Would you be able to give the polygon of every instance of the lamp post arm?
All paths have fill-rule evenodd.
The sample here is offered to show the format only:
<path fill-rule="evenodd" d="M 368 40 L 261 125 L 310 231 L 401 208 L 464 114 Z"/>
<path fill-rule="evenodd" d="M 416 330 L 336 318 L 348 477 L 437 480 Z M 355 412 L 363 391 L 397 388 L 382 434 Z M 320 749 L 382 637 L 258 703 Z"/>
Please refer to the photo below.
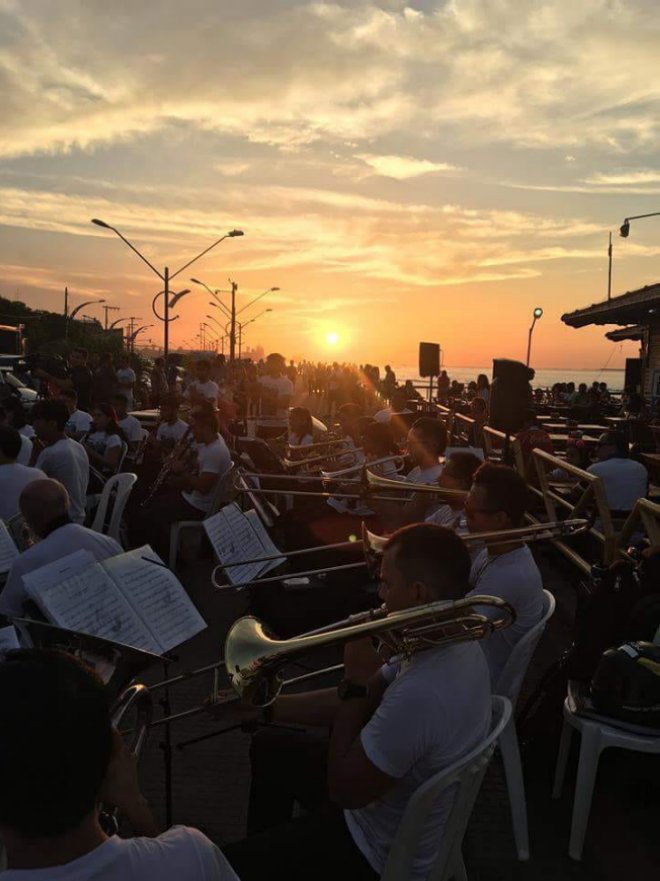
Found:
<path fill-rule="evenodd" d="M 122 233 L 114 227 L 109 226 L 110 229 L 126 244 L 145 264 L 149 266 L 152 271 L 162 279 L 164 279 L 163 275 Z"/>
<path fill-rule="evenodd" d="M 633 216 L 627 217 L 626 216 L 625 221 L 640 219 L 655 216 L 660 216 L 660 211 L 651 213 Z"/>
<path fill-rule="evenodd" d="M 177 276 L 179 274 L 218 245 L 221 242 L 229 236 L 226 234 L 212 244 L 188 262 L 182 266 L 175 272 L 170 275 L 170 280 Z"/>
<path fill-rule="evenodd" d="M 256 297 L 236 312 L 237 315 L 241 313 L 272 291 L 270 289 L 265 291 Z"/>
<path fill-rule="evenodd" d="M 231 317 L 231 313 L 227 306 L 223 303 L 220 297 L 214 292 L 214 298 L 217 303 L 219 308 L 221 308 L 224 313 L 229 317 Z"/>

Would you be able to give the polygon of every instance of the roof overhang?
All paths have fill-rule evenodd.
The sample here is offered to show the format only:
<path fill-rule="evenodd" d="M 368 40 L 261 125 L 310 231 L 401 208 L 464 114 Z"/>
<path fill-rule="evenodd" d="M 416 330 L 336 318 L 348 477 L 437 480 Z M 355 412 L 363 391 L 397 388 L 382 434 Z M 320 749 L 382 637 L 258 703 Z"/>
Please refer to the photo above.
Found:
<path fill-rule="evenodd" d="M 634 326 L 624 327 L 605 333 L 605 337 L 609 340 L 617 342 L 629 340 L 638 341 L 643 339 L 647 328 L 643 325 L 632 325 Z"/>
<path fill-rule="evenodd" d="M 592 324 L 603 325 L 607 324 L 630 325 L 648 325 L 653 315 L 660 317 L 660 282 L 638 290 L 627 293 L 573 312 L 564 314 L 561 319 L 565 324 L 577 328 Z"/>

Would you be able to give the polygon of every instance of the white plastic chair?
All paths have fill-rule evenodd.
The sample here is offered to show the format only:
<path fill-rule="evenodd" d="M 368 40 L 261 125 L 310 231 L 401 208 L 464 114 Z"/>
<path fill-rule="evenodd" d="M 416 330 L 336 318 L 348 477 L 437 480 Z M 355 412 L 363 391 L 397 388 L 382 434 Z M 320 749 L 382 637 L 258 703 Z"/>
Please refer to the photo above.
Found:
<path fill-rule="evenodd" d="M 91 527 L 92 530 L 108 535 L 121 543 L 120 532 L 121 518 L 132 489 L 137 480 L 137 475 L 130 473 L 119 473 L 108 478 L 103 488 Z M 106 526 L 106 520 L 109 503 L 113 493 L 115 494 L 111 517 Z"/>
<path fill-rule="evenodd" d="M 581 740 L 569 845 L 569 856 L 576 861 L 580 861 L 588 821 L 600 755 L 603 750 L 609 747 L 614 747 L 652 754 L 660 755 L 660 732 L 649 729 L 648 734 L 637 734 L 608 723 L 605 716 L 602 720 L 583 717 L 571 708 L 568 697 L 563 708 L 564 721 L 556 766 L 552 796 L 555 800 L 561 795 L 573 730 L 578 730 L 581 734 Z"/>
<path fill-rule="evenodd" d="M 487 737 L 465 757 L 432 777 L 418 788 L 409 801 L 393 842 L 380 881 L 404 881 L 413 877 L 412 867 L 418 844 L 428 816 L 441 792 L 456 784 L 456 791 L 453 804 L 448 816 L 435 860 L 426 881 L 468 881 L 462 855 L 462 845 L 464 834 L 488 764 L 500 734 L 511 718 L 512 708 L 508 698 L 493 695 L 491 730 Z"/>
<path fill-rule="evenodd" d="M 170 530 L 169 555 L 169 568 L 175 572 L 177 558 L 180 547 L 182 529 L 203 531 L 203 520 L 198 521 L 179 521 L 172 523 Z M 234 471 L 233 464 L 226 472 L 219 477 L 211 502 L 210 508 L 203 519 L 212 516 L 229 500 L 229 495 L 232 485 L 232 478 Z"/>
<path fill-rule="evenodd" d="M 514 836 L 518 859 L 522 861 L 529 859 L 529 841 L 526 802 L 523 775 L 515 722 L 513 715 L 500 735 L 498 743 L 502 757 L 511 812 Z M 553 595 L 544 589 L 543 613 L 541 620 L 522 637 L 512 650 L 508 660 L 493 690 L 495 694 L 506 697 L 515 708 L 528 665 L 549 619 L 554 613 L 556 604 Z"/>

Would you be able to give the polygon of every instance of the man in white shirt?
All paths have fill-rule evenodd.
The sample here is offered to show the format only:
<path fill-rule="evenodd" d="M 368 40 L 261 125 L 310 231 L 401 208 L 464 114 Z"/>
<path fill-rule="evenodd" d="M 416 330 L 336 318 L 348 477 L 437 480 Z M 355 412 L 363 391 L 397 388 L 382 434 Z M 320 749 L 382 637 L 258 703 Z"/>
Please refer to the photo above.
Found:
<path fill-rule="evenodd" d="M 344 656 L 346 678 L 340 687 L 278 697 L 266 715 L 284 725 L 322 726 L 332 729 L 325 770 L 317 742 L 304 733 L 267 728 L 253 739 L 251 754 L 252 772 L 247 841 L 225 847 L 225 854 L 242 881 L 270 877 L 300 879 L 308 877 L 310 865 L 315 879 L 347 878 L 356 881 L 379 878 L 408 801 L 422 783 L 472 750 L 486 735 L 490 726 L 491 704 L 488 668 L 479 646 L 471 642 L 429 648 L 398 664 L 394 659 L 371 676 L 373 656 L 369 641 L 350 642 Z M 467 587 L 469 560 L 464 544 L 452 531 L 425 523 L 399 530 L 387 542 L 382 561 L 380 594 L 389 613 L 436 601 L 461 599 Z M 414 881 L 425 880 L 440 843 L 453 795 L 448 791 L 437 801 L 424 828 L 414 862 Z M 255 711 L 245 707 L 230 709 L 226 706 L 215 714 L 254 719 Z M 299 802 L 311 813 L 290 821 L 293 802 Z"/>
<path fill-rule="evenodd" d="M 75 440 L 66 436 L 65 429 L 69 413 L 64 402 L 55 399 L 37 402 L 33 410 L 34 426 L 39 439 L 44 446 L 36 460 L 36 467 L 42 470 L 46 476 L 61 483 L 69 495 L 71 520 L 75 523 L 83 523 L 86 515 L 86 500 L 89 477 L 89 458 L 83 446 Z"/>
<path fill-rule="evenodd" d="M 127 458 L 133 459 L 136 454 L 143 435 L 142 426 L 137 418 L 127 414 L 127 398 L 125 394 L 116 394 L 112 400 L 112 405 L 115 410 L 117 418 L 117 422 L 123 432 L 128 445 Z"/>
<path fill-rule="evenodd" d="M 40 469 L 18 464 L 16 460 L 21 448 L 21 437 L 17 430 L 8 426 L 0 425 L 0 519 L 5 521 L 19 513 L 19 500 L 22 490 L 32 481 L 42 479 L 46 476 Z"/>
<path fill-rule="evenodd" d="M 160 409 L 160 421 L 155 436 L 155 440 L 163 453 L 167 453 L 171 451 L 176 444 L 185 436 L 190 426 L 179 417 L 179 407 L 177 397 L 168 395 L 161 398 Z"/>
<path fill-rule="evenodd" d="M 126 396 L 127 406 L 128 410 L 132 410 L 134 406 L 134 389 L 137 379 L 136 373 L 130 366 L 130 361 L 128 356 L 123 355 L 118 360 L 118 367 L 116 372 L 118 393 L 122 394 Z"/>
<path fill-rule="evenodd" d="M 3 881 L 212 881 L 239 881 L 218 848 L 198 830 L 177 825 L 162 834 L 140 789 L 135 761 L 121 736 L 112 729 L 106 688 L 97 676 L 70 654 L 40 650 L 23 650 L 12 652 L 0 666 L 0 702 L 11 709 L 0 727 L 0 836 L 6 849 L 8 868 L 2 873 Z M 139 838 L 108 837 L 99 823 L 99 805 L 101 801 L 107 808 L 115 806 Z"/>
<path fill-rule="evenodd" d="M 406 391 L 402 388 L 398 388 L 393 393 L 390 406 L 375 413 L 373 418 L 378 422 L 390 423 L 394 436 L 397 440 L 406 436 L 410 422 L 406 422 L 406 419 L 401 417 L 411 416 L 412 412 L 407 406 L 408 398 Z"/>
<path fill-rule="evenodd" d="M 191 405 L 198 403 L 208 402 L 212 404 L 214 408 L 217 408 L 219 392 L 219 387 L 211 378 L 211 365 L 207 360 L 203 359 L 196 363 L 195 368 L 196 379 L 189 384 L 186 390 L 185 396 L 190 399 Z"/>
<path fill-rule="evenodd" d="M 587 468 L 588 472 L 594 474 L 602 479 L 608 506 L 612 510 L 623 514 L 630 512 L 639 498 L 644 498 L 648 495 L 649 476 L 646 467 L 638 462 L 629 458 L 628 444 L 623 432 L 609 431 L 600 436 L 597 449 L 598 461 Z"/>
<path fill-rule="evenodd" d="M 285 372 L 285 360 L 283 356 L 277 353 L 271 353 L 266 360 L 266 374 L 259 377 L 260 407 L 260 416 L 265 418 L 259 420 L 258 427 L 258 435 L 263 438 L 278 436 L 287 426 L 288 409 L 290 405 L 294 390 L 293 384 Z"/>
<path fill-rule="evenodd" d="M 5 587 L 0 594 L 0 613 L 10 617 L 19 617 L 23 614 L 24 606 L 28 598 L 23 580 L 24 575 L 79 550 L 88 550 L 98 562 L 122 552 L 122 548 L 114 539 L 71 522 L 69 514 L 69 497 L 63 485 L 54 480 L 45 479 L 31 482 L 23 491 L 20 498 L 20 509 L 28 526 L 38 541 L 19 556 L 10 569 Z"/>
<path fill-rule="evenodd" d="M 89 433 L 92 425 L 92 418 L 90 414 L 77 408 L 77 392 L 73 389 L 65 389 L 60 392 L 60 397 L 67 408 L 69 416 L 65 428 L 66 434 L 75 440 L 79 440 L 84 435 Z"/>
<path fill-rule="evenodd" d="M 481 643 L 489 665 L 494 688 L 513 648 L 523 635 L 540 621 L 543 613 L 543 584 L 540 571 L 529 548 L 521 541 L 505 541 L 497 545 L 490 545 L 476 556 L 470 574 L 470 595 L 488 595 L 502 598 L 511 604 L 516 614 L 516 620 L 512 626 L 494 633 Z M 471 533 L 507 530 L 522 526 L 529 499 L 527 486 L 523 478 L 509 466 L 485 463 L 476 471 L 473 484 L 465 504 L 465 511 L 468 528 Z"/>

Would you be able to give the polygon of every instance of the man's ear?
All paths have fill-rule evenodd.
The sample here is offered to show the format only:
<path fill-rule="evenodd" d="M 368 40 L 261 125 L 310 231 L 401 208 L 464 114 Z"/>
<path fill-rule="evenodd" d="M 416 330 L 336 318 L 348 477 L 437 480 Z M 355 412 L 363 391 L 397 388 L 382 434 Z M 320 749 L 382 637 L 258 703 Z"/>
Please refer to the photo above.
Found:
<path fill-rule="evenodd" d="M 412 588 L 416 604 L 421 605 L 431 603 L 431 593 L 428 587 L 424 582 L 418 581 L 413 583 Z"/>

